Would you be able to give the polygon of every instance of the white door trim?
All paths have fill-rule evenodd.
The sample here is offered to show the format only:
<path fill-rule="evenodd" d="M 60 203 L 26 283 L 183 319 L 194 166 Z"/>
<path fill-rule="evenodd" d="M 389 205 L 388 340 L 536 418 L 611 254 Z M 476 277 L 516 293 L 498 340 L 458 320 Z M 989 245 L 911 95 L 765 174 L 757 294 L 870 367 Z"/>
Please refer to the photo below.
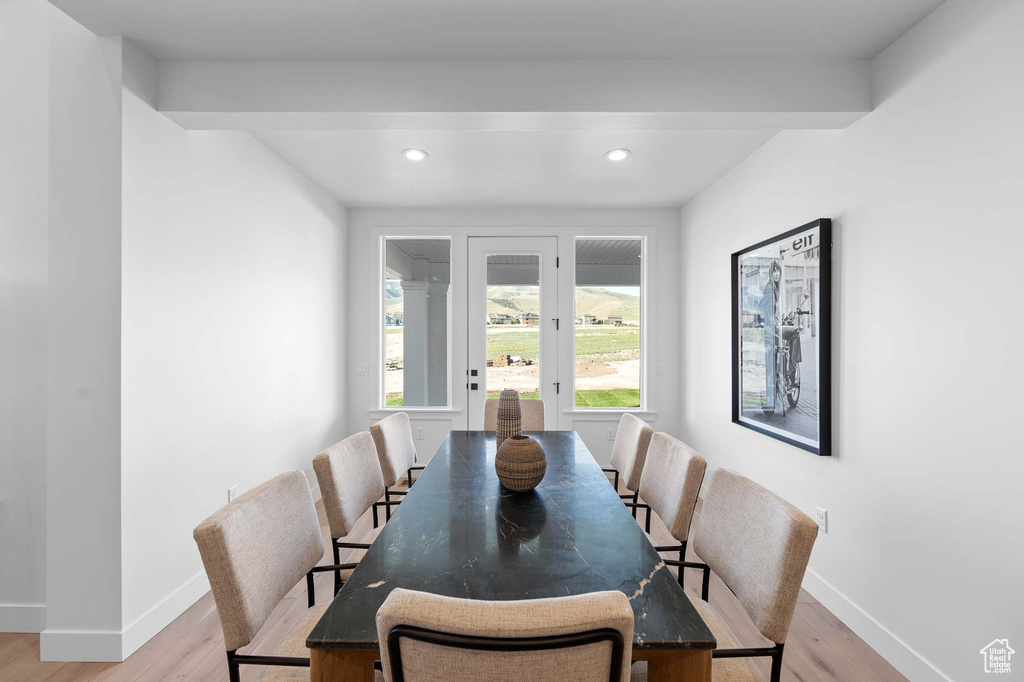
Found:
<path fill-rule="evenodd" d="M 558 331 L 566 329 L 560 317 L 558 290 L 558 240 L 557 236 L 537 237 L 472 237 L 468 238 L 467 257 L 467 348 L 468 368 L 478 370 L 478 377 L 466 376 L 467 384 L 477 383 L 478 390 L 467 389 L 468 419 L 469 429 L 482 428 L 484 400 L 486 396 L 486 375 L 487 255 L 537 255 L 540 261 L 540 396 L 545 402 L 545 427 L 550 430 L 558 428 L 560 395 L 556 393 L 555 384 L 560 382 L 562 390 L 572 390 L 560 380 L 558 356 Z"/>

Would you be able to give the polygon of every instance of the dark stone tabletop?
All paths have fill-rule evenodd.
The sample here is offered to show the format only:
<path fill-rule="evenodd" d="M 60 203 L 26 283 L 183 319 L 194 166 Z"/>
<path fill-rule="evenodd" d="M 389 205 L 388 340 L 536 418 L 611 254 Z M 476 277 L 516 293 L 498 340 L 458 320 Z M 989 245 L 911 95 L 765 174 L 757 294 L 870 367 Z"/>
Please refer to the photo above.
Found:
<path fill-rule="evenodd" d="M 494 469 L 495 439 L 493 432 L 453 431 L 444 441 L 342 589 L 307 639 L 309 648 L 378 648 L 374 614 L 393 588 L 399 587 L 469 599 L 510 600 L 564 596 L 606 590 L 619 590 L 628 596 L 635 611 L 634 649 L 714 649 L 716 641 L 576 432 L 529 433 L 543 445 L 547 458 L 546 476 L 534 492 L 516 494 L 500 486 Z"/>

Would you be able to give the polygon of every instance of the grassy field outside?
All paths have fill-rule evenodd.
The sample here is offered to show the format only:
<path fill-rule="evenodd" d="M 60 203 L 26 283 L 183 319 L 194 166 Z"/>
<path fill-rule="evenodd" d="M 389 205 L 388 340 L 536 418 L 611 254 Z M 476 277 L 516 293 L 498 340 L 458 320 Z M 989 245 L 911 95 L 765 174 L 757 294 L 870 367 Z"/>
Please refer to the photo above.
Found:
<path fill-rule="evenodd" d="M 575 403 L 577 407 L 596 408 L 640 407 L 640 394 L 639 389 L 611 389 L 609 390 L 578 390 L 575 394 Z M 524 393 L 519 394 L 522 399 L 532 399 L 540 397 L 538 393 Z M 499 397 L 499 391 L 489 391 L 486 397 L 495 399 Z"/>
<path fill-rule="evenodd" d="M 539 357 L 539 329 L 535 327 L 528 329 L 520 330 L 502 326 L 503 327 L 491 327 L 487 329 L 486 353 L 488 360 L 507 355 L 520 356 L 524 358 L 535 359 Z"/>
<path fill-rule="evenodd" d="M 586 326 L 576 326 L 575 331 L 576 356 L 592 360 L 620 360 L 625 355 L 639 357 L 640 341 L 640 327 Z M 517 355 L 526 358 L 537 358 L 539 354 L 539 336 L 537 328 L 519 330 L 508 327 L 490 327 L 487 333 L 487 357 L 493 358 L 505 355 Z"/>
<path fill-rule="evenodd" d="M 635 326 L 579 325 L 574 328 L 576 352 L 576 382 L 575 406 L 582 408 L 634 408 L 640 406 L 639 373 L 640 345 L 640 328 Z M 523 398 L 537 398 L 537 360 L 539 356 L 539 329 L 535 327 L 502 326 L 488 327 L 486 352 L 489 359 L 517 356 L 533 362 L 529 365 L 488 368 L 487 372 L 500 374 L 505 379 L 496 384 L 519 389 Z M 402 328 L 390 328 L 386 331 L 388 339 L 388 360 L 386 405 L 390 407 L 403 406 L 401 392 Z M 488 391 L 488 397 L 498 397 L 498 390 Z"/>
<path fill-rule="evenodd" d="M 607 408 L 640 407 L 640 389 L 613 389 L 611 390 L 584 390 L 576 391 L 576 406 L 587 408 Z M 402 406 L 402 396 L 389 396 L 386 403 L 387 407 Z M 534 399 L 539 397 L 539 393 L 521 393 L 520 397 L 526 399 Z M 499 398 L 499 392 L 495 391 L 487 393 L 488 398 Z"/>
<path fill-rule="evenodd" d="M 575 406 L 583 408 L 640 408 L 640 389 L 624 388 L 622 389 L 590 390 L 577 390 L 575 394 Z"/>
<path fill-rule="evenodd" d="M 640 346 L 640 327 L 588 326 L 575 326 L 575 336 L 576 358 L 582 359 L 606 361 L 627 358 L 639 358 Z"/>
<path fill-rule="evenodd" d="M 534 399 L 539 398 L 539 392 L 522 392 L 519 394 L 521 399 Z M 487 399 L 498 399 L 500 396 L 500 391 L 487 391 Z"/>

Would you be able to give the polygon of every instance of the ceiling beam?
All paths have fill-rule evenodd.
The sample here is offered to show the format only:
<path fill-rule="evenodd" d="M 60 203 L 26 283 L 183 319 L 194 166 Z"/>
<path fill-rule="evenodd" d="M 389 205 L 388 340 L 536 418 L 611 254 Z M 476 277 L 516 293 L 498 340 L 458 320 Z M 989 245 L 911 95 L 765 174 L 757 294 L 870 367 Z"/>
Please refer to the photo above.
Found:
<path fill-rule="evenodd" d="M 717 128 L 844 128 L 870 111 L 871 95 L 869 63 L 865 60 L 684 60 L 420 62 L 223 62 L 175 61 L 159 63 L 158 109 L 188 129 L 421 129 L 535 130 L 606 127 L 644 129 Z"/>

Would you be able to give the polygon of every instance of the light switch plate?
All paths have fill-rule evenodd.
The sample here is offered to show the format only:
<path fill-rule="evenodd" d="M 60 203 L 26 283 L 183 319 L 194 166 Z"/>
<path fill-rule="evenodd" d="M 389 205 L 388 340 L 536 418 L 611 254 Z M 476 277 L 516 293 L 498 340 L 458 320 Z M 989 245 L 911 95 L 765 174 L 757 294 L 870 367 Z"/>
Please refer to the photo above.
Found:
<path fill-rule="evenodd" d="M 232 502 L 237 498 L 238 494 L 238 486 L 237 484 L 228 488 L 227 494 L 227 498 L 228 504 Z"/>

